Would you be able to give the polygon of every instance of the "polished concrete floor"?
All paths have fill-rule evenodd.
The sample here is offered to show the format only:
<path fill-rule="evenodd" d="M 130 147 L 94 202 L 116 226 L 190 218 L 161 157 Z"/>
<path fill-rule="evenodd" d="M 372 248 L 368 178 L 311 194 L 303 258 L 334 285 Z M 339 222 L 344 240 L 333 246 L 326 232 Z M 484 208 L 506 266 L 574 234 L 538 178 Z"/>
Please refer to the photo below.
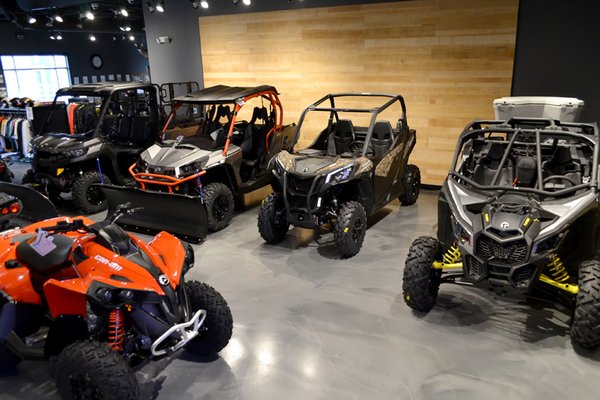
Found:
<path fill-rule="evenodd" d="M 138 373 L 144 399 L 303 399 L 434 399 L 438 400 L 521 399 L 596 399 L 600 375 L 600 353 L 589 353 L 573 348 L 568 333 L 569 314 L 544 303 L 496 298 L 490 293 L 457 286 L 442 286 L 438 306 L 427 315 L 417 315 L 405 306 L 400 294 L 403 266 L 408 247 L 415 236 L 433 233 L 436 220 L 436 193 L 424 191 L 416 206 L 402 207 L 395 201 L 372 218 L 362 251 L 350 260 L 339 260 L 327 234 L 314 243 L 309 231 L 292 229 L 284 243 L 274 246 L 265 245 L 256 231 L 256 206 L 235 216 L 230 228 L 210 236 L 205 243 L 196 247 L 196 266 L 190 273 L 190 278 L 206 281 L 219 290 L 230 304 L 234 317 L 234 335 L 229 345 L 214 362 L 203 362 L 184 352 L 145 367 Z M 57 399 L 50 373 L 52 364 L 23 362 L 14 376 L 0 378 L 0 399 Z"/>

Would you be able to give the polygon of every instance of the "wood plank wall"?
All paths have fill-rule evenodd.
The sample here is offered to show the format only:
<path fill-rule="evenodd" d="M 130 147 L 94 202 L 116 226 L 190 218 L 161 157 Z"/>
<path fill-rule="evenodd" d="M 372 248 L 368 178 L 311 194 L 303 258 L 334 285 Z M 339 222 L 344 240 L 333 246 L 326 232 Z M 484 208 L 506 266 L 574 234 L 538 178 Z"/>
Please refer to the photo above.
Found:
<path fill-rule="evenodd" d="M 457 137 L 465 125 L 474 118 L 493 118 L 492 100 L 510 94 L 517 21 L 518 0 L 414 0 L 401 2 L 205 17 L 199 20 L 205 86 L 220 84 L 239 85 L 274 84 L 281 93 L 286 123 L 296 122 L 303 108 L 327 93 L 351 91 L 358 92 L 386 92 L 402 94 L 406 99 L 409 125 L 417 130 L 417 146 L 411 158 L 421 169 L 424 183 L 440 184 L 446 176 Z"/>

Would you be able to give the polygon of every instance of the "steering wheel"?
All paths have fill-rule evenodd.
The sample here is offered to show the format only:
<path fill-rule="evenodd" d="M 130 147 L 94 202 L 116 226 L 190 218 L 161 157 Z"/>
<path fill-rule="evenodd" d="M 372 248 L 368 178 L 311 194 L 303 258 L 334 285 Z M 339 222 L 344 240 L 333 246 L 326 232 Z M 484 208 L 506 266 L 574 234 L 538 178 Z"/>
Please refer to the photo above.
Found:
<path fill-rule="evenodd" d="M 355 153 L 362 153 L 365 141 L 363 140 L 356 140 L 351 143 L 350 144 L 348 148 L 350 152 Z M 374 155 L 374 149 L 371 143 L 369 143 L 367 147 L 367 149 L 365 153 L 365 156 L 370 156 Z"/>
<path fill-rule="evenodd" d="M 577 184 L 574 180 L 569 177 L 560 175 L 552 175 L 543 179 L 543 184 L 545 184 L 551 181 L 564 181 L 569 183 L 573 186 L 576 186 Z"/>

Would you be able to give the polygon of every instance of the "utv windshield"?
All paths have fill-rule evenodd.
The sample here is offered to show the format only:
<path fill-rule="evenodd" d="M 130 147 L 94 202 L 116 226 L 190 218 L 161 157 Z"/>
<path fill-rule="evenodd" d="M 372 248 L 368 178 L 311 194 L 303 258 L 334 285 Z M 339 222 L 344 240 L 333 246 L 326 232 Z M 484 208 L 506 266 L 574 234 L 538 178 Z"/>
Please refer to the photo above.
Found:
<path fill-rule="evenodd" d="M 376 157 L 391 147 L 393 142 L 399 138 L 404 131 L 406 124 L 405 106 L 402 97 L 383 94 L 336 94 L 327 96 L 307 108 L 302 115 L 294 137 L 293 150 L 315 156 L 368 157 Z"/>
<path fill-rule="evenodd" d="M 475 121 L 467 127 L 461 136 L 455 154 L 453 166 L 448 177 L 471 189 L 524 192 L 553 197 L 572 195 L 578 192 L 597 187 L 597 153 L 598 133 L 596 125 L 580 124 L 562 124 L 557 121 L 532 119 L 502 121 Z"/>

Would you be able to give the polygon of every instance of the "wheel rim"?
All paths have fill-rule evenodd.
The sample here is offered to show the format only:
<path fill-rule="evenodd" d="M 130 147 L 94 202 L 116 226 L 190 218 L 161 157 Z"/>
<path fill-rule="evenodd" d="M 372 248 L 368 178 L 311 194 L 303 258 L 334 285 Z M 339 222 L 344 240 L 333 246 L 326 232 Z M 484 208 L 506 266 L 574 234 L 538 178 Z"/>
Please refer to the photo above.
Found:
<path fill-rule="evenodd" d="M 358 243 L 362 237 L 364 226 L 362 219 L 358 219 L 354 222 L 352 232 L 352 239 L 354 243 Z"/>
<path fill-rule="evenodd" d="M 105 398 L 102 392 L 88 374 L 74 374 L 69 377 L 71 388 L 72 393 L 75 400 L 104 400 Z"/>
<path fill-rule="evenodd" d="M 225 196 L 221 195 L 216 198 L 212 206 L 211 211 L 212 209 L 212 214 L 215 220 L 220 222 L 225 219 L 229 211 L 229 204 L 228 200 Z"/>
<path fill-rule="evenodd" d="M 105 197 L 100 187 L 96 186 L 89 186 L 86 192 L 86 198 L 88 202 L 94 206 L 98 206 L 102 204 L 105 200 Z"/>

